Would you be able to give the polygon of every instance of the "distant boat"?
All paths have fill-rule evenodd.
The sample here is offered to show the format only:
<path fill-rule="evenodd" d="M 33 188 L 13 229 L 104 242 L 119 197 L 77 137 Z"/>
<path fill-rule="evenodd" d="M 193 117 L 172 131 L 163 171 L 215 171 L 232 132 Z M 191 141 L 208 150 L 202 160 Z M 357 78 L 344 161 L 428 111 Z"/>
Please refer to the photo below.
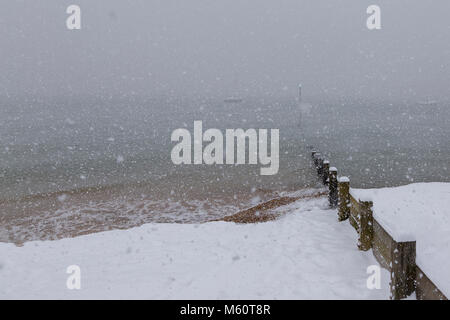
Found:
<path fill-rule="evenodd" d="M 235 98 L 232 97 L 224 99 L 224 102 L 227 103 L 240 103 L 244 100 L 240 98 Z"/>
<path fill-rule="evenodd" d="M 424 101 L 420 101 L 419 104 L 419 105 L 424 106 L 435 106 L 439 103 L 435 100 L 428 100 Z"/>

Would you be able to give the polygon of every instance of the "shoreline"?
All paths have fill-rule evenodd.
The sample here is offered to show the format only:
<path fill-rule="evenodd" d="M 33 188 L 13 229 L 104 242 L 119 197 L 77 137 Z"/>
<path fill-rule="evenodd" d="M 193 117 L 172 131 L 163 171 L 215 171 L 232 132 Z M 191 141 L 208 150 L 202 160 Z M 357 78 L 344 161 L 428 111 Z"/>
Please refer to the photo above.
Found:
<path fill-rule="evenodd" d="M 219 220 L 278 197 L 279 193 L 271 190 L 256 189 L 249 192 L 226 195 L 217 195 L 213 198 L 197 199 L 162 199 L 152 198 L 150 194 L 138 191 L 118 188 L 114 190 L 101 188 L 90 188 L 87 193 L 79 192 L 60 192 L 51 194 L 50 197 L 43 195 L 29 197 L 23 201 L 0 202 L 0 210 L 10 214 L 0 216 L 0 242 L 11 243 L 22 245 L 26 242 L 36 240 L 55 240 L 117 229 L 121 230 L 133 228 L 148 223 L 201 223 Z M 300 190 L 309 190 L 309 188 L 301 188 Z"/>
<path fill-rule="evenodd" d="M 350 233 L 350 225 L 333 224 L 335 211 L 328 208 L 326 197 L 319 197 L 292 202 L 283 208 L 289 212 L 278 219 L 264 223 L 252 223 L 242 224 L 219 221 L 197 224 L 159 224 L 153 223 L 127 230 L 105 232 L 54 241 L 37 241 L 25 243 L 23 247 L 0 243 L 0 278 L 3 285 L 0 289 L 0 298 L 11 299 L 17 297 L 32 299 L 231 299 L 388 299 L 388 273 L 382 270 L 382 290 L 370 290 L 366 288 L 366 267 L 376 262 L 371 255 L 352 250 L 355 236 Z M 67 276 L 66 269 L 73 265 L 79 266 L 81 273 L 81 290 L 68 290 L 66 286 Z"/>

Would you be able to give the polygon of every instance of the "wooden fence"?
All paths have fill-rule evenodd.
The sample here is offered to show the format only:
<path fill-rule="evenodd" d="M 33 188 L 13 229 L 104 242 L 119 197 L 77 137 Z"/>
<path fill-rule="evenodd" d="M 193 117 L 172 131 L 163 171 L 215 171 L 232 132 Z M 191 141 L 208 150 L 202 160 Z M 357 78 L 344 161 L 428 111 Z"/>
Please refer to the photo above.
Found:
<path fill-rule="evenodd" d="M 446 297 L 416 264 L 416 241 L 397 242 L 382 226 L 373 216 L 373 203 L 369 201 L 361 201 L 352 191 L 350 187 L 350 180 L 346 177 L 338 177 L 338 169 L 330 166 L 330 162 L 318 151 L 312 151 L 312 158 L 320 181 L 329 187 L 329 201 L 330 207 L 338 209 L 338 221 L 344 221 L 348 219 L 358 234 L 358 241 L 357 245 L 360 250 L 366 251 L 371 249 L 379 264 L 390 272 L 390 283 L 391 299 L 402 299 L 408 297 L 415 291 L 418 300 L 447 300 Z"/>

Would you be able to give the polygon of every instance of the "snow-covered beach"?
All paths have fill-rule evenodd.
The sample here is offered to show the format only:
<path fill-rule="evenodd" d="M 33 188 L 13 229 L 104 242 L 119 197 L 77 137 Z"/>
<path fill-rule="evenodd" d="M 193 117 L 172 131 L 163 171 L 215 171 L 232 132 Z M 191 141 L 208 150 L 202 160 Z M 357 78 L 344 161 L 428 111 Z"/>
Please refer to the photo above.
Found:
<path fill-rule="evenodd" d="M 356 246 L 357 235 L 348 223 L 337 223 L 335 210 L 329 210 L 326 196 L 316 199 L 300 200 L 279 209 L 288 212 L 276 220 L 257 224 L 238 224 L 226 222 L 212 222 L 201 224 L 147 224 L 137 228 L 119 231 L 111 231 L 55 241 L 26 242 L 22 248 L 9 243 L 0 243 L 0 299 L 26 298 L 61 299 L 127 298 L 144 299 L 389 299 L 389 273 L 384 269 L 381 274 L 381 289 L 369 290 L 366 285 L 368 266 L 378 264 L 370 252 L 359 252 Z M 79 266 L 81 271 L 81 290 L 67 290 L 66 283 L 68 276 L 65 269 L 73 264 Z"/>
<path fill-rule="evenodd" d="M 315 190 L 307 190 L 290 196 L 307 195 L 294 202 L 271 210 L 271 214 L 280 215 L 276 220 L 260 223 L 239 224 L 221 221 L 198 224 L 147 224 L 133 229 L 110 231 L 53 241 L 32 241 L 19 246 L 9 243 L 0 243 L 0 299 L 26 298 L 36 299 L 242 299 L 389 299 L 389 271 L 381 269 L 381 288 L 371 290 L 366 287 L 368 266 L 378 265 L 371 251 L 363 252 L 356 249 L 357 235 L 347 221 L 338 223 L 336 209 L 329 209 L 327 196 L 311 197 Z M 397 241 L 417 240 L 417 264 L 445 295 L 449 295 L 450 275 L 446 267 L 450 261 L 450 220 L 449 215 L 450 183 L 419 183 L 393 188 L 371 189 L 353 189 L 352 194 L 360 199 L 374 201 L 374 216 Z M 68 290 L 66 283 L 69 276 L 65 271 L 74 264 L 81 269 L 81 290 Z"/>

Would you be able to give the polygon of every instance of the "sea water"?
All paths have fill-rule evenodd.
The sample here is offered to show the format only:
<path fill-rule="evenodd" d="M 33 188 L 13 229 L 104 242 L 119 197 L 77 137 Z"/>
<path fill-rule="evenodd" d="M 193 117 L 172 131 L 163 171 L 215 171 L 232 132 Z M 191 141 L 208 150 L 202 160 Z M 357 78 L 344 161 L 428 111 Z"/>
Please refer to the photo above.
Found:
<path fill-rule="evenodd" d="M 343 175 L 349 176 L 353 187 L 384 187 L 422 181 L 448 181 L 450 152 L 448 120 L 450 115 L 448 103 L 426 108 L 411 102 L 359 101 L 355 99 L 328 99 L 319 96 L 300 106 L 293 97 L 247 97 L 240 103 L 224 103 L 223 99 L 215 97 L 188 98 L 159 96 L 148 98 L 137 97 L 27 98 L 2 100 L 0 108 L 0 241 L 17 242 L 39 239 L 53 239 L 119 228 L 128 228 L 149 222 L 196 223 L 214 220 L 275 197 L 282 191 L 319 187 L 309 156 L 311 147 L 318 148 Z M 195 120 L 201 120 L 205 127 L 223 130 L 233 128 L 280 129 L 280 161 L 278 174 L 271 176 L 260 176 L 260 165 L 174 165 L 169 157 L 172 147 L 171 134 L 175 129 L 185 128 L 191 131 Z"/>

